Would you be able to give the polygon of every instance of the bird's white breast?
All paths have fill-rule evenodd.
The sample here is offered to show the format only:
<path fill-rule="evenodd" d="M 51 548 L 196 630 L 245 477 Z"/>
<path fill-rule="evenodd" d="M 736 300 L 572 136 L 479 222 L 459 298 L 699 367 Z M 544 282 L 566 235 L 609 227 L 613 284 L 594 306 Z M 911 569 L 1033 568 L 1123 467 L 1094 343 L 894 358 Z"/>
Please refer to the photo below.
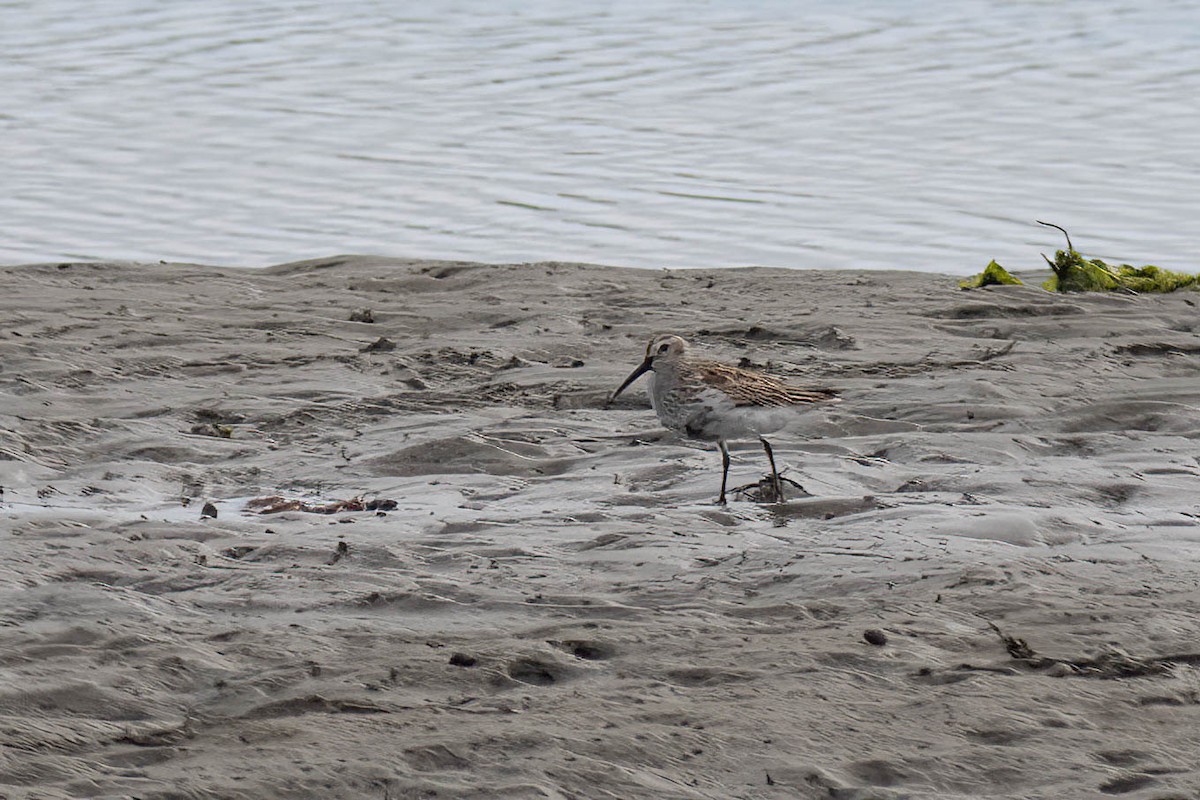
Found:
<path fill-rule="evenodd" d="M 649 377 L 648 392 L 652 406 L 660 422 L 666 427 L 698 439 L 716 440 L 752 438 L 778 430 L 786 425 L 795 415 L 795 409 L 749 406 L 736 406 L 732 398 L 716 388 L 683 385 L 673 374 L 651 372 Z"/>

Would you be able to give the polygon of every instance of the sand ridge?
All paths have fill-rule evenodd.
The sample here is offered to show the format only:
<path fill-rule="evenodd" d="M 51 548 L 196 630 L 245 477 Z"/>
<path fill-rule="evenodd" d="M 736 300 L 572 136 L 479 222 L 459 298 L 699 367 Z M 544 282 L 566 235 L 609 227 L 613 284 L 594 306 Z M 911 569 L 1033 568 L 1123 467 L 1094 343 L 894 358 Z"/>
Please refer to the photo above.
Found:
<path fill-rule="evenodd" d="M 389 797 L 714 798 L 1193 797 L 1200 791 L 1200 696 L 1195 442 L 1200 428 L 1195 296 L 1057 296 L 1024 286 L 960 292 L 951 277 L 904 272 L 658 271 L 557 263 L 498 265 L 342 256 L 256 271 L 173 264 L 52 264 L 0 269 L 0 531 L 6 554 L 0 565 L 0 797 Z M 717 453 L 663 432 L 636 386 L 610 408 L 606 397 L 640 359 L 648 335 L 676 331 L 713 357 L 840 389 L 845 400 L 772 437 L 781 466 L 814 495 L 781 506 L 711 505 L 720 478 Z M 243 514 L 245 499 L 269 493 L 326 501 L 359 496 L 396 500 L 396 509 L 380 512 Z M 1135 677 L 1088 667 L 1117 657 L 1170 666 Z M 731 486 L 762 477 L 754 442 L 732 466 Z M 1015 659 L 990 623 L 1050 661 Z M 867 629 L 883 631 L 886 645 L 867 644 Z"/>

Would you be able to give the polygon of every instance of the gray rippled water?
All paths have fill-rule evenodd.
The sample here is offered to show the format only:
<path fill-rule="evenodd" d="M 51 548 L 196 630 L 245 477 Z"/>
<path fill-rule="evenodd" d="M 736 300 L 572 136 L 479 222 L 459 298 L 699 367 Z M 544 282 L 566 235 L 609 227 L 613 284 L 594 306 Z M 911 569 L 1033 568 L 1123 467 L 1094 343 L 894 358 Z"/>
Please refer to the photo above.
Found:
<path fill-rule="evenodd" d="M 1022 0 L 890 1 L 615 0 L 589 3 L 347 0 L 337 3 L 212 0 L 205 2 L 24 0 L 0 3 L 0 263 L 97 258 L 187 260 L 252 266 L 346 252 L 502 261 L 556 259 L 644 266 L 768 265 L 801 268 L 895 267 L 969 273 L 996 257 L 1012 268 L 1034 268 L 1061 240 L 1033 218 L 1068 226 L 1078 247 L 1099 256 L 1196 271 L 1200 205 L 1200 0 L 1052 2 Z"/>

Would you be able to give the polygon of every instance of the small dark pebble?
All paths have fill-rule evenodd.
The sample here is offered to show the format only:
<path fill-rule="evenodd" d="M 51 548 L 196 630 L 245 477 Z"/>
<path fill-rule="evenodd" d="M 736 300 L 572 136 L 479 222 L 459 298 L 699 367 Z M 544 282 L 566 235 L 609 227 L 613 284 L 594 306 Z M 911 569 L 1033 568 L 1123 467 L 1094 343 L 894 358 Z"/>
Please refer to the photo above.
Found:
<path fill-rule="evenodd" d="M 864 640 L 871 645 L 880 646 L 887 644 L 888 640 L 884 632 L 878 629 L 868 629 L 863 634 Z"/>
<path fill-rule="evenodd" d="M 206 502 L 201 510 L 201 518 L 217 518 L 218 514 L 217 508 L 210 502 Z"/>
<path fill-rule="evenodd" d="M 258 548 L 251 546 L 236 546 L 235 547 L 225 548 L 221 554 L 231 559 L 238 560 L 251 553 Z"/>
<path fill-rule="evenodd" d="M 339 541 L 336 546 L 335 551 L 333 555 L 327 564 L 334 565 L 349 554 L 350 548 L 346 541 Z"/>
<path fill-rule="evenodd" d="M 232 438 L 233 434 L 233 428 L 227 425 L 223 425 L 213 422 L 193 425 L 189 430 L 190 434 L 220 438 Z"/>
<path fill-rule="evenodd" d="M 365 503 L 365 509 L 369 511 L 387 511 L 396 509 L 398 505 L 397 501 L 389 499 L 375 499 Z"/>
<path fill-rule="evenodd" d="M 385 337 L 381 337 L 372 343 L 361 348 L 360 352 L 387 352 L 395 350 L 397 345 L 393 342 Z"/>
<path fill-rule="evenodd" d="M 367 323 L 373 323 L 375 322 L 373 310 L 369 308 L 365 308 L 352 312 L 348 320 L 353 321 Z"/>
<path fill-rule="evenodd" d="M 474 657 L 460 652 L 456 652 L 449 658 L 449 664 L 461 667 L 474 667 L 477 663 L 477 659 Z"/>

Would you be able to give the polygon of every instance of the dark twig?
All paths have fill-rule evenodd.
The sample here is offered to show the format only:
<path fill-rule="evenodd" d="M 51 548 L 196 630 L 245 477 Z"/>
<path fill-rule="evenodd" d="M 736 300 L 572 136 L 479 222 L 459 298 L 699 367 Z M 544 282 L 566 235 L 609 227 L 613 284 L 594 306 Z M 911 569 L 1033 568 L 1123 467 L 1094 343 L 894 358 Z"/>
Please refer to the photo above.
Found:
<path fill-rule="evenodd" d="M 1065 228 L 1055 224 L 1046 222 L 1039 220 L 1034 220 L 1039 224 L 1044 226 L 1056 228 L 1063 233 L 1066 238 L 1068 249 L 1069 250 L 1073 251 L 1074 249 L 1068 233 Z"/>
<path fill-rule="evenodd" d="M 1007 635 L 997 626 L 989 620 L 987 623 L 992 630 L 999 636 L 1004 644 L 1007 651 L 1012 658 L 1020 660 L 1029 660 L 1037 658 L 1037 654 L 1032 649 L 1025 640 Z"/>
<path fill-rule="evenodd" d="M 1005 634 L 999 627 L 990 621 L 985 620 L 990 628 L 1001 638 L 1009 655 L 1029 668 L 1038 670 L 1060 665 L 1068 667 L 1071 674 L 1103 679 L 1138 677 L 1168 673 L 1177 664 L 1200 664 L 1200 653 L 1180 653 L 1163 656 L 1141 658 L 1113 649 L 1093 658 L 1069 659 L 1040 656 L 1022 639 Z"/>

